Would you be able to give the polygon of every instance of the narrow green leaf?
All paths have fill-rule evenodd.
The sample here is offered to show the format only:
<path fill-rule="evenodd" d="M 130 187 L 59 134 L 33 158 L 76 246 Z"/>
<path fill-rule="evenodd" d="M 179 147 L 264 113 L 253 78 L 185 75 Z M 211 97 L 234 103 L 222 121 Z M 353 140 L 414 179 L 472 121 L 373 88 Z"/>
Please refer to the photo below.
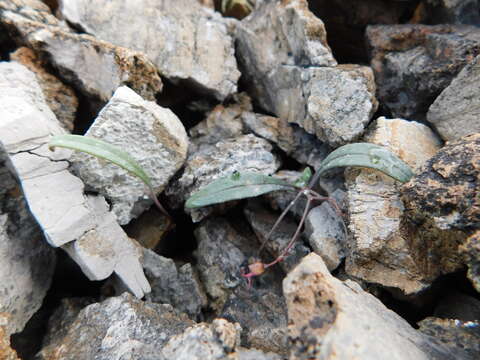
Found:
<path fill-rule="evenodd" d="M 378 170 L 391 177 L 403 183 L 407 182 L 413 175 L 411 168 L 393 153 L 384 147 L 378 145 L 367 143 L 355 143 L 342 146 L 331 153 L 327 156 L 311 181 L 309 186 L 313 186 L 326 171 L 336 167 L 341 167 L 354 166 L 372 168 Z"/>
<path fill-rule="evenodd" d="M 307 186 L 308 183 L 312 175 L 312 172 L 310 168 L 308 167 L 307 166 L 299 177 L 295 182 L 294 185 L 299 188 L 303 188 L 303 187 Z"/>
<path fill-rule="evenodd" d="M 258 196 L 272 191 L 281 190 L 285 190 L 295 188 L 292 184 L 276 178 L 257 173 L 243 173 L 235 172 L 232 175 L 218 179 L 209 184 L 191 196 L 184 205 L 188 208 L 196 208 L 228 201 Z"/>
<path fill-rule="evenodd" d="M 65 134 L 52 137 L 49 143 L 49 148 L 52 149 L 56 147 L 66 148 L 87 153 L 96 157 L 107 160 L 121 167 L 139 178 L 151 189 L 151 183 L 150 179 L 139 164 L 127 153 L 108 143 L 91 137 L 76 135 Z"/>

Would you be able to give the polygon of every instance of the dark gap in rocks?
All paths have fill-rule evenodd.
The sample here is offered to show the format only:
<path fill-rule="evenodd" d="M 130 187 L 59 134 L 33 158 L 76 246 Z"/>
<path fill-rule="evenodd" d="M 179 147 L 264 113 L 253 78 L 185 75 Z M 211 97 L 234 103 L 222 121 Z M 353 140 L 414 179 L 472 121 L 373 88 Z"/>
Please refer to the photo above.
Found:
<path fill-rule="evenodd" d="M 280 156 L 282 165 L 278 171 L 283 170 L 289 170 L 300 171 L 306 167 L 309 166 L 300 163 L 294 159 L 290 157 L 284 152 L 280 150 L 279 150 L 275 152 L 275 153 Z"/>
<path fill-rule="evenodd" d="M 16 43 L 13 40 L 8 34 L 8 32 L 4 26 L 0 24 L 0 61 L 9 61 L 10 59 L 10 53 L 14 51 L 17 47 Z"/>
<path fill-rule="evenodd" d="M 22 332 L 11 336 L 11 340 L 12 348 L 16 350 L 19 357 L 23 360 L 33 360 L 37 352 L 41 350 L 42 346 L 42 342 L 47 330 L 49 318 L 60 304 L 61 298 L 76 297 L 88 297 L 99 298 L 101 294 L 101 288 L 105 281 L 91 281 L 87 278 L 77 264 L 61 249 L 57 249 L 57 262 L 51 285 L 48 291 L 41 307 L 28 322 Z"/>
<path fill-rule="evenodd" d="M 375 296 L 381 300 L 387 308 L 395 312 L 407 321 L 415 328 L 418 328 L 417 323 L 427 317 L 432 316 L 444 318 L 457 318 L 461 316 L 454 316 L 462 311 L 463 306 L 456 300 L 456 305 L 461 307 L 456 309 L 450 308 L 448 313 L 444 310 L 438 311 L 439 307 L 447 301 L 452 295 L 459 296 L 466 296 L 480 301 L 480 294 L 476 292 L 472 285 L 466 276 L 466 271 L 460 271 L 455 273 L 444 275 L 440 277 L 426 290 L 418 294 L 407 296 L 395 289 L 376 288 Z M 480 311 L 480 307 L 476 310 Z"/>
<path fill-rule="evenodd" d="M 58 1 L 59 0 L 42 0 L 50 9 L 53 15 L 54 14 L 55 14 L 59 6 Z"/>
<path fill-rule="evenodd" d="M 100 111 L 105 104 L 99 100 L 93 100 L 87 97 L 80 92 L 71 84 L 68 85 L 71 85 L 75 92 L 78 100 L 78 107 L 74 123 L 74 128 L 71 134 L 83 135 L 87 131 L 94 121 Z"/>
<path fill-rule="evenodd" d="M 327 41 L 332 50 L 335 59 L 341 64 L 349 63 L 362 64 L 369 64 L 369 59 L 367 49 L 364 37 L 366 26 L 376 24 L 395 24 L 408 22 L 412 17 L 415 10 L 420 0 L 403 1 L 399 2 L 384 0 L 372 0 L 368 1 L 358 0 L 317 0 L 315 1 L 309 0 L 309 10 L 324 22 L 327 35 Z"/>
<path fill-rule="evenodd" d="M 162 76 L 163 88 L 162 92 L 157 95 L 157 102 L 160 106 L 168 108 L 174 112 L 176 116 L 180 119 L 186 129 L 188 130 L 204 119 L 205 113 L 213 108 L 218 102 L 202 93 L 201 89 L 195 87 L 189 82 L 185 80 L 181 80 L 173 82 L 163 77 Z"/>

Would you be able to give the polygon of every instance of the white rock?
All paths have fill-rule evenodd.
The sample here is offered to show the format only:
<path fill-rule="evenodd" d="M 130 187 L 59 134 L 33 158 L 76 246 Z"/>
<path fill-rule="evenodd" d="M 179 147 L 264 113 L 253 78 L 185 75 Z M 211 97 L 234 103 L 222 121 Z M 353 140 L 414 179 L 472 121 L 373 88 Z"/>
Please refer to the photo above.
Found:
<path fill-rule="evenodd" d="M 154 62 L 162 75 L 173 81 L 184 80 L 221 100 L 227 96 L 236 92 L 236 84 L 240 75 L 234 55 L 233 41 L 227 32 L 227 28 L 219 14 L 203 7 L 195 1 L 187 0 L 166 1 L 148 0 L 123 0 L 111 2 L 107 5 L 102 0 L 61 0 L 60 11 L 66 20 L 83 28 L 86 32 L 100 39 L 144 53 Z"/>
<path fill-rule="evenodd" d="M 143 99 L 128 87 L 120 87 L 108 103 L 102 110 L 85 135 L 91 137 L 100 139 L 128 152 L 141 166 L 150 178 L 156 193 L 161 193 L 170 179 L 183 164 L 187 157 L 188 139 L 186 132 L 181 122 L 171 110 L 163 108 L 152 102 Z M 152 203 L 148 199 L 149 191 L 142 181 L 116 165 L 83 153 L 77 153 L 72 156 L 73 167 L 87 186 L 110 200 L 112 204 L 112 208 L 120 224 L 125 224 L 142 213 Z"/>
<path fill-rule="evenodd" d="M 84 184 L 68 171 L 68 161 L 71 151 L 61 149 L 51 152 L 47 149 L 47 144 L 52 135 L 64 133 L 60 124 L 47 105 L 34 74 L 20 64 L 2 62 L 0 68 L 0 140 L 9 155 L 13 169 L 20 182 L 30 209 L 44 233 L 46 239 L 53 247 L 63 246 L 79 264 L 90 279 L 95 280 L 104 279 L 114 272 L 124 281 L 126 286 L 138 297 L 142 297 L 150 288 L 139 261 L 141 254 L 114 219 L 114 215 L 108 212 L 105 200 L 102 196 L 89 197 L 84 194 Z"/>

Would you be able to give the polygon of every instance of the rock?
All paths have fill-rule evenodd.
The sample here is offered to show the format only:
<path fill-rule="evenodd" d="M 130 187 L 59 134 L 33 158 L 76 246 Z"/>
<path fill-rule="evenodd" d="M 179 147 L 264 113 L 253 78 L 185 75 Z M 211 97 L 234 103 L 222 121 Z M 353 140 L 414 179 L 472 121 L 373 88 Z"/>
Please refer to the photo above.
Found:
<path fill-rule="evenodd" d="M 434 24 L 444 24 L 448 23 L 453 24 L 463 24 L 478 25 L 480 22 L 480 4 L 475 0 L 427 0 L 420 3 L 416 11 L 416 19 L 419 23 Z"/>
<path fill-rule="evenodd" d="M 95 303 L 84 308 L 70 326 L 65 334 L 55 338 L 51 344 L 43 348 L 36 357 L 40 360 L 53 359 L 66 359 L 89 360 L 94 358 L 100 360 L 125 358 L 164 359 L 160 354 L 161 349 L 172 336 L 182 333 L 187 327 L 194 324 L 187 316 L 176 311 L 169 305 L 163 305 L 147 302 L 143 302 L 126 293 L 121 296 L 110 298 L 100 303 Z"/>
<path fill-rule="evenodd" d="M 202 308 L 207 305 L 206 295 L 204 294 L 198 279 L 190 264 L 186 264 L 178 268 L 172 260 L 161 256 L 150 250 L 145 249 L 143 255 L 143 266 L 147 277 L 152 287 L 152 292 L 146 296 L 147 300 L 156 303 L 165 304 L 169 304 L 179 311 L 187 313 L 193 319 L 199 319 Z"/>
<path fill-rule="evenodd" d="M 236 346 L 239 342 L 239 327 L 222 319 L 215 319 L 211 325 L 204 323 L 197 324 L 187 329 L 181 334 L 172 337 L 162 349 L 162 353 L 165 359 L 188 360 L 201 360 L 205 359 L 214 360 L 223 360 Z"/>
<path fill-rule="evenodd" d="M 153 0 L 143 0 L 132 3 L 127 0 L 114 2 L 105 9 L 103 2 L 98 0 L 61 0 L 60 11 L 63 17 L 86 32 L 104 41 L 145 53 L 157 67 L 161 75 L 174 82 L 184 81 L 219 100 L 223 99 L 236 92 L 239 73 L 234 55 L 233 41 L 227 32 L 227 28 L 220 15 L 203 7 L 196 1 L 178 0 L 173 3 L 160 2 Z M 95 10 L 103 7 L 103 11 L 99 12 Z"/>
<path fill-rule="evenodd" d="M 200 150 L 190 155 L 187 160 L 184 171 L 181 177 L 170 185 L 166 192 L 170 199 L 171 203 L 181 204 L 195 192 L 215 180 L 232 174 L 236 171 L 241 172 L 256 172 L 269 175 L 275 172 L 279 168 L 280 163 L 276 156 L 271 153 L 272 146 L 265 140 L 249 134 L 221 141 L 212 146 L 204 147 Z M 189 211 L 194 222 L 198 222 L 209 213 L 209 209 L 194 209 Z"/>
<path fill-rule="evenodd" d="M 347 236 L 346 227 L 342 219 L 327 200 L 320 205 L 310 210 L 306 219 L 304 234 L 314 252 L 321 256 L 327 267 L 331 271 L 337 268 L 345 257 L 347 245 Z M 338 189 L 331 195 L 340 204 L 344 202 L 346 195 L 342 190 Z"/>
<path fill-rule="evenodd" d="M 170 179 L 183 164 L 187 157 L 188 139 L 186 132 L 181 122 L 171 110 L 158 106 L 155 102 L 146 101 L 128 87 L 120 87 L 100 113 L 84 136 L 100 139 L 104 141 L 127 151 L 139 164 L 149 177 L 156 194 L 162 192 Z M 103 160 L 84 153 L 74 153 L 71 159 L 74 170 L 88 187 L 110 200 L 114 212 L 120 225 L 126 224 L 133 218 L 137 217 L 147 208 L 151 205 L 152 201 L 148 198 L 150 194 L 149 190 L 142 181 L 122 168 L 112 163 L 107 163 Z"/>
<path fill-rule="evenodd" d="M 20 360 L 17 355 L 16 351 L 11 348 L 10 341 L 10 337 L 4 326 L 6 322 L 9 322 L 5 318 L 4 314 L 0 314 L 0 357 L 5 360 Z"/>
<path fill-rule="evenodd" d="M 287 121 L 296 123 L 312 134 L 334 146 L 338 146 L 354 140 L 360 136 L 377 107 L 373 74 L 369 68 L 355 65 L 343 65 L 336 67 L 328 67 L 336 65 L 326 41 L 326 33 L 322 22 L 309 11 L 305 0 L 295 0 L 287 2 L 260 2 L 251 15 L 240 23 L 237 29 L 237 51 L 243 74 L 253 96 L 264 109 Z M 285 30 L 286 26 L 297 29 L 293 31 Z"/>
<path fill-rule="evenodd" d="M 74 123 L 78 106 L 78 100 L 73 89 L 69 86 L 64 84 L 55 76 L 49 73 L 46 69 L 46 63 L 40 59 L 32 50 L 26 47 L 21 47 L 11 54 L 11 59 L 16 61 L 27 67 L 31 71 L 35 73 L 43 92 L 46 101 L 50 108 L 66 130 L 70 132 L 74 129 Z"/>
<path fill-rule="evenodd" d="M 415 293 L 425 288 L 431 281 L 443 271 L 439 264 L 425 265 L 425 256 L 421 238 L 414 237 L 403 228 L 402 221 L 404 213 L 404 206 L 400 198 L 400 185 L 393 179 L 374 170 L 368 169 L 352 168 L 346 172 L 348 195 L 348 210 L 350 217 L 349 228 L 353 237 L 347 254 L 346 269 L 348 274 L 366 281 L 400 289 L 407 294 Z M 388 119 L 380 117 L 372 126 L 365 140 L 385 147 L 395 153 L 415 170 L 435 154 L 440 147 L 440 142 L 436 135 L 425 125 L 400 119 Z"/>
<path fill-rule="evenodd" d="M 480 292 L 480 230 L 478 230 L 466 240 L 460 248 L 460 252 L 463 256 L 465 261 L 468 266 L 468 270 L 467 275 L 471 281 L 478 292 Z"/>
<path fill-rule="evenodd" d="M 152 207 L 143 213 L 136 219 L 132 220 L 129 224 L 124 227 L 124 229 L 128 236 L 135 239 L 142 247 L 149 249 L 157 249 L 160 253 L 165 244 L 161 240 L 167 233 L 169 221 L 165 215 L 160 212 L 158 208 Z"/>
<path fill-rule="evenodd" d="M 454 351 L 456 351 L 460 348 L 473 359 L 480 357 L 480 323 L 477 321 L 462 321 L 451 319 L 440 319 L 432 317 L 427 317 L 427 318 L 419 322 L 419 331 L 425 334 L 436 338 Z"/>
<path fill-rule="evenodd" d="M 11 32 L 18 34 L 20 42 L 25 43 L 46 58 L 58 71 L 60 76 L 67 82 L 74 84 L 82 93 L 103 103 L 108 101 L 119 86 L 127 85 L 143 97 L 149 100 L 155 100 L 155 95 L 162 90 L 162 82 L 156 68 L 142 53 L 116 46 L 87 35 L 80 35 L 67 32 L 62 29 L 49 26 L 29 20 L 15 13 L 5 11 L 0 15 L 0 19 L 7 25 Z M 93 76 L 91 69 L 97 69 Z"/>
<path fill-rule="evenodd" d="M 402 189 L 402 200 L 404 201 L 408 216 L 418 225 L 422 222 L 429 220 L 433 221 L 434 227 L 440 230 L 452 230 L 457 229 L 467 232 L 480 228 L 480 199 L 477 192 L 480 187 L 480 134 L 474 134 L 449 143 L 439 151 L 428 161 L 418 174 L 411 179 Z"/>
<path fill-rule="evenodd" d="M 268 234 L 276 221 L 279 215 L 271 212 L 262 206 L 259 202 L 255 201 L 249 201 L 247 207 L 244 208 L 244 213 L 246 218 L 256 235 L 259 241 L 259 246 L 264 243 Z M 269 239 L 265 244 L 265 250 L 270 254 L 272 261 L 281 255 L 293 236 L 297 228 L 297 224 L 292 219 L 287 216 L 282 221 L 278 228 L 272 234 Z M 279 262 L 279 266 L 287 273 L 297 265 L 302 258 L 310 252 L 310 251 L 304 244 L 301 238 L 298 238 L 283 261 Z"/>
<path fill-rule="evenodd" d="M 247 349 L 239 348 L 236 353 L 238 357 L 238 360 L 281 360 L 282 358 L 281 356 L 270 352 L 269 353 L 265 353 L 256 349 Z"/>
<path fill-rule="evenodd" d="M 355 282 L 348 280 L 343 282 L 332 276 L 319 256 L 312 253 L 303 259 L 301 263 L 284 279 L 283 286 L 288 308 L 290 347 L 290 359 L 349 359 L 356 358 L 364 360 L 385 358 L 385 354 L 390 354 L 393 359 L 474 359 L 461 349 L 452 350 L 433 338 L 417 331 L 398 315 L 384 306 L 378 299 L 366 292 Z"/>
<path fill-rule="evenodd" d="M 4 314 L 5 322 L 0 323 L 0 340 L 14 333 L 21 332 L 26 324 L 42 305 L 45 296 L 50 286 L 55 268 L 56 258 L 55 252 L 43 241 L 41 230 L 29 212 L 23 195 L 12 174 L 9 170 L 7 155 L 2 147 L 0 142 L 0 276 L 0 313 Z M 6 351 L 9 341 L 0 346 L 0 356 Z"/>
<path fill-rule="evenodd" d="M 480 132 L 480 123 L 478 119 L 480 115 L 480 102 L 477 97 L 471 95 L 480 93 L 480 56 L 477 56 L 473 61 L 466 65 L 463 69 L 447 88 L 445 88 L 430 107 L 427 114 L 427 119 L 435 128 L 442 137 L 446 141 L 456 140 L 464 136 Z"/>
<path fill-rule="evenodd" d="M 370 50 L 371 66 L 375 74 L 375 78 L 378 90 L 377 95 L 380 102 L 386 106 L 393 116 L 413 120 L 424 120 L 428 109 L 435 99 L 450 83 L 466 64 L 473 60 L 479 52 L 480 38 L 480 29 L 472 26 L 439 25 L 435 26 L 417 25 L 376 25 L 367 27 L 366 36 Z"/>
<path fill-rule="evenodd" d="M 65 31 L 69 31 L 67 25 L 61 22 L 52 14 L 50 9 L 44 1 L 40 0 L 0 0 L 0 19 L 2 16 L 1 12 L 10 12 L 17 13 L 29 20 L 41 23 L 52 26 L 59 27 L 63 28 Z"/>
<path fill-rule="evenodd" d="M 142 297 L 150 288 L 139 261 L 142 252 L 126 235 L 116 221 L 115 216 L 108 211 L 108 206 L 104 198 L 100 196 L 84 195 L 84 184 L 68 171 L 70 150 L 58 149 L 54 152 L 48 150 L 48 142 L 52 136 L 63 133 L 60 124 L 46 103 L 41 89 L 34 74 L 20 64 L 2 62 L 0 66 L 0 97 L 2 101 L 0 121 L 0 140 L 9 156 L 15 175 L 20 182 L 31 212 L 42 229 L 46 240 L 54 247 L 62 246 L 77 263 L 91 280 L 105 279 L 114 272 L 136 296 Z"/>

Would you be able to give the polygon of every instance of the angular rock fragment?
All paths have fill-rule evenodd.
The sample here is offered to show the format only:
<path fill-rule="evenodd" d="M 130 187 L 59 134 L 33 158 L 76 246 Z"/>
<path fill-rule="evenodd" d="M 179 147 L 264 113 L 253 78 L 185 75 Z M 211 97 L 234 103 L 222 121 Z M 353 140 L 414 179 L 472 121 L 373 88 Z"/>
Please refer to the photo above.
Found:
<path fill-rule="evenodd" d="M 73 89 L 69 86 L 63 83 L 55 76 L 46 71 L 45 66 L 45 62 L 38 58 L 34 51 L 26 47 L 21 47 L 11 54 L 10 58 L 20 63 L 36 74 L 38 80 L 48 105 L 58 119 L 66 130 L 71 132 L 74 127 L 74 123 L 78 106 L 78 100 Z"/>
<path fill-rule="evenodd" d="M 337 213 L 330 203 L 325 200 L 321 205 L 311 209 L 306 219 L 304 233 L 311 247 L 315 253 L 321 256 L 327 267 L 331 271 L 337 268 L 345 257 L 347 245 L 347 237 L 346 228 L 341 217 Z M 346 195 L 342 190 L 338 189 L 330 196 L 340 204 L 344 202 Z"/>
<path fill-rule="evenodd" d="M 449 141 L 458 139 L 464 136 L 480 132 L 480 101 L 478 97 L 473 94 L 480 94 L 480 56 L 478 56 L 472 61 L 463 68 L 463 69 L 447 88 L 445 88 L 430 107 L 427 114 L 427 119 L 436 129 L 443 139 Z"/>
<path fill-rule="evenodd" d="M 480 230 L 477 230 L 474 234 L 469 237 L 460 248 L 460 251 L 463 256 L 468 267 L 468 271 L 467 276 L 471 281 L 478 292 L 480 292 Z"/>
<path fill-rule="evenodd" d="M 237 29 L 238 54 L 243 73 L 254 97 L 264 109 L 289 122 L 297 123 L 308 132 L 317 136 L 320 140 L 336 146 L 352 141 L 360 136 L 377 107 L 373 74 L 369 68 L 355 65 L 343 65 L 336 67 L 328 67 L 336 65 L 326 41 L 326 34 L 322 21 L 314 16 L 309 10 L 305 0 L 295 0 L 286 2 L 261 2 L 250 16 L 240 23 Z M 295 28 L 295 31 L 285 30 Z"/>
<path fill-rule="evenodd" d="M 477 321 L 462 321 L 454 319 L 442 319 L 431 317 L 429 317 L 419 322 L 419 331 L 425 334 L 435 338 L 442 342 L 445 346 L 450 347 L 453 351 L 457 351 L 460 349 L 469 355 L 473 359 L 480 358 L 480 323 Z"/>
<path fill-rule="evenodd" d="M 115 1 L 106 8 L 101 0 L 61 0 L 60 11 L 65 19 L 97 38 L 121 46 L 145 53 L 157 67 L 161 75 L 174 82 L 184 80 L 192 86 L 221 100 L 236 92 L 239 73 L 234 55 L 233 42 L 220 15 L 202 7 L 197 1 L 179 0 L 172 2 L 159 2 L 155 0 L 139 0 L 134 3 L 128 0 Z M 103 7 L 101 12 L 96 10 Z"/>
<path fill-rule="evenodd" d="M 45 1 L 39 0 L 0 0 L 0 19 L 2 12 L 10 12 L 17 13 L 22 16 L 29 20 L 41 23 L 52 26 L 64 28 L 62 29 L 69 32 L 68 26 L 57 19 L 52 13 Z"/>
<path fill-rule="evenodd" d="M 420 25 L 376 25 L 367 27 L 366 37 L 370 48 L 371 65 L 375 75 L 375 80 L 378 88 L 377 93 L 380 102 L 386 106 L 394 116 L 412 120 L 424 120 L 428 109 L 435 99 L 450 83 L 466 64 L 473 60 L 480 53 L 480 29 L 472 26 L 438 25 L 434 26 Z"/>
<path fill-rule="evenodd" d="M 246 218 L 256 235 L 259 241 L 259 246 L 264 243 L 267 235 L 276 221 L 279 214 L 275 214 L 270 212 L 257 201 L 249 201 L 248 206 L 243 210 Z M 273 260 L 280 256 L 293 236 L 298 226 L 290 217 L 285 217 L 279 227 L 272 233 L 269 240 L 265 244 L 265 249 L 270 255 Z M 287 273 L 297 265 L 301 258 L 308 254 L 310 251 L 303 243 L 300 237 L 294 244 L 283 261 L 279 262 L 279 266 Z"/>
<path fill-rule="evenodd" d="M 195 319 L 199 318 L 202 308 L 206 306 L 207 300 L 195 273 L 190 264 L 186 264 L 178 268 L 172 260 L 163 257 L 150 250 L 145 249 L 143 255 L 143 265 L 147 278 L 150 281 L 152 292 L 146 296 L 147 300 L 157 303 L 164 304 L 169 304 L 179 311 L 187 313 L 191 318 Z"/>
<path fill-rule="evenodd" d="M 422 289 L 443 271 L 441 265 L 426 265 L 421 239 L 406 234 L 402 224 L 404 206 L 400 198 L 400 184 L 391 178 L 371 169 L 352 168 L 346 172 L 350 221 L 349 227 L 353 238 L 347 255 L 346 268 L 347 273 L 363 280 L 401 289 L 406 293 L 415 293 Z M 395 153 L 415 170 L 436 153 L 440 146 L 440 142 L 436 135 L 425 125 L 400 119 L 388 119 L 381 117 L 375 122 L 366 138 L 367 141 L 386 147 Z"/>
<path fill-rule="evenodd" d="M 204 147 L 189 156 L 182 176 L 169 187 L 167 191 L 172 203 L 181 204 L 192 194 L 213 181 L 222 177 L 231 175 L 236 171 L 241 172 L 256 172 L 269 175 L 275 172 L 279 168 L 280 163 L 276 156 L 271 153 L 272 146 L 265 140 L 250 134 L 248 135 L 242 135 L 232 139 L 221 141 L 213 145 Z M 209 213 L 209 209 L 192 209 L 190 213 L 194 222 L 198 222 Z"/>
<path fill-rule="evenodd" d="M 34 74 L 20 64 L 2 62 L 0 66 L 0 141 L 6 150 L 16 176 L 20 182 L 31 212 L 41 227 L 47 241 L 54 247 L 62 246 L 79 265 L 87 276 L 92 280 L 104 279 L 114 272 L 136 296 L 142 297 L 150 288 L 139 262 L 141 251 L 126 235 L 118 224 L 113 214 L 108 211 L 108 205 L 102 196 L 85 196 L 83 183 L 68 171 L 68 161 L 71 151 L 62 149 L 53 152 L 48 149 L 48 141 L 54 135 L 63 133 L 60 124 L 46 103 L 41 89 Z"/>
<path fill-rule="evenodd" d="M 171 110 L 163 108 L 152 102 L 143 99 L 128 87 L 120 87 L 100 113 L 85 135 L 91 137 L 99 139 L 125 150 L 137 161 L 150 178 L 154 189 L 157 194 L 162 191 L 170 179 L 183 164 L 187 157 L 188 139 L 186 132 L 181 122 Z M 74 153 L 71 159 L 73 168 L 86 185 L 111 201 L 112 209 L 120 224 L 125 224 L 142 213 L 152 202 L 148 199 L 149 190 L 141 180 L 114 164 L 106 164 L 104 160 L 82 153 Z"/>
<path fill-rule="evenodd" d="M 81 310 L 76 319 L 71 323 L 66 332 L 53 339 L 52 343 L 42 349 L 37 356 L 39 360 L 45 360 L 54 358 L 60 360 L 74 359 L 79 360 L 108 360 L 125 357 L 164 360 L 163 356 L 159 356 L 160 351 L 172 336 L 182 333 L 189 326 L 194 324 L 187 316 L 176 311 L 169 305 L 164 305 L 141 301 L 126 293 L 121 296 L 110 298 L 100 303 L 92 304 Z"/>
<path fill-rule="evenodd" d="M 13 333 L 21 332 L 28 321 L 40 307 L 51 283 L 56 261 L 55 251 L 44 242 L 41 230 L 30 213 L 20 187 L 16 182 L 8 167 L 8 157 L 0 142 L 0 313 L 4 314 L 5 323 L 0 323 L 1 340 Z M 2 352 L 0 344 L 0 359 Z"/>
<path fill-rule="evenodd" d="M 414 329 L 401 317 L 387 308 L 375 297 L 363 291 L 357 283 L 349 280 L 342 282 L 332 276 L 319 256 L 313 253 L 305 257 L 302 261 L 287 277 L 283 283 L 284 292 L 287 302 L 289 322 L 290 352 L 290 359 L 335 359 L 339 360 L 356 358 L 364 360 L 377 359 L 384 359 L 386 354 L 391 354 L 397 360 L 419 359 L 473 359 L 468 353 L 459 348 L 452 349 L 444 345 L 434 338 L 423 334 Z"/>
<path fill-rule="evenodd" d="M 57 70 L 62 78 L 78 87 L 86 96 L 98 99 L 102 102 L 108 101 L 118 87 L 126 84 L 147 100 L 155 100 L 155 95 L 160 92 L 163 86 L 159 75 L 155 67 L 142 53 L 116 46 L 87 35 L 81 35 L 67 32 L 62 29 L 49 26 L 29 20 L 22 16 L 12 12 L 6 11 L 0 14 L 0 18 L 12 32 L 18 34 L 21 42 L 26 44 L 50 61 Z"/>

